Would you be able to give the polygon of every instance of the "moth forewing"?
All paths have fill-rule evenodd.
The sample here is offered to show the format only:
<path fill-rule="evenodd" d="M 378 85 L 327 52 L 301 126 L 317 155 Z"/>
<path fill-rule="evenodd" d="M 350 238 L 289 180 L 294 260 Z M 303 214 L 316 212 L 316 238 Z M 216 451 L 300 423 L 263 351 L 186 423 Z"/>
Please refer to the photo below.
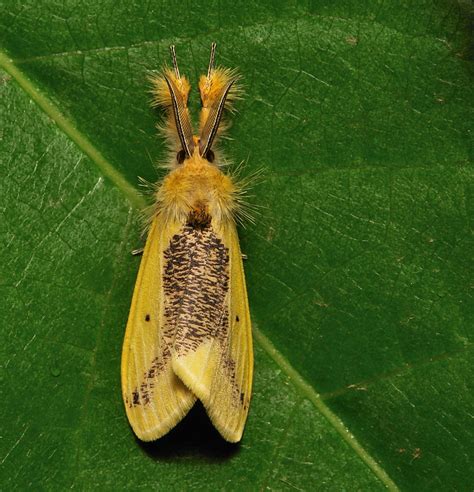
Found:
<path fill-rule="evenodd" d="M 221 354 L 220 365 L 220 378 L 216 373 L 208 402 L 203 402 L 207 409 L 213 423 L 220 432 L 228 441 L 236 442 L 241 439 L 248 412 L 251 395 L 253 371 L 253 353 L 250 318 L 241 253 L 235 226 L 226 228 L 224 235 L 224 243 L 229 245 L 230 267 L 229 316 L 229 327 L 228 338 Z"/>
<path fill-rule="evenodd" d="M 228 98 L 232 98 L 232 87 L 236 79 L 235 73 L 224 69 L 215 69 L 213 63 L 215 44 L 213 46 L 207 77 L 201 78 L 200 87 L 203 106 L 199 136 L 193 135 L 187 104 L 189 84 L 178 70 L 174 49 L 172 48 L 174 71 L 168 70 L 160 77 L 154 78 L 154 103 L 163 106 L 167 113 L 166 136 L 173 152 L 177 153 L 170 172 L 157 189 L 157 201 L 133 296 L 123 349 L 122 364 L 122 387 L 127 416 L 137 436 L 143 440 L 156 439 L 167 432 L 182 419 L 197 399 L 201 400 L 214 425 L 225 439 L 232 442 L 240 441 L 247 416 L 251 394 L 253 367 L 251 327 L 242 261 L 235 222 L 238 195 L 241 191 L 230 176 L 223 173 L 214 159 L 212 149 Z"/>
<path fill-rule="evenodd" d="M 250 319 L 240 250 L 235 225 L 231 221 L 224 225 L 217 224 L 209 231 L 208 238 L 202 240 L 203 250 L 208 249 L 207 259 L 203 257 L 208 266 L 200 279 L 200 304 L 195 313 L 195 318 L 198 322 L 187 324 L 177 332 L 175 343 L 176 356 L 173 360 L 173 370 L 179 377 L 203 403 L 213 423 L 226 440 L 233 442 L 240 441 L 248 412 L 252 383 L 253 357 Z M 197 272 L 200 267 L 200 258 L 195 258 Z"/>
<path fill-rule="evenodd" d="M 135 287 L 124 341 L 122 359 L 122 389 L 127 416 L 134 431 L 141 440 L 148 441 L 156 439 L 167 433 L 172 428 L 184 417 L 197 399 L 173 372 L 171 364 L 170 335 L 165 329 L 163 315 L 163 297 L 159 295 L 162 290 L 163 245 L 167 243 L 179 227 L 164 223 L 160 217 L 156 217 L 152 223 L 143 255 Z"/>

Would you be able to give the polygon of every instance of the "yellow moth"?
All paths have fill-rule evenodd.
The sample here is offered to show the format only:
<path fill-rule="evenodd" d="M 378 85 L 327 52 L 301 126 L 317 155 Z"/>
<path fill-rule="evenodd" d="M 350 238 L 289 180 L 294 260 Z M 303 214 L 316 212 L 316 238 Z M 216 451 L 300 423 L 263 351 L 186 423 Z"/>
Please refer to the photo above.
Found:
<path fill-rule="evenodd" d="M 123 346 L 121 376 L 123 397 L 128 418 L 136 435 L 143 441 L 155 440 L 168 432 L 185 416 L 198 399 L 202 402 L 214 426 L 227 441 L 236 442 L 241 439 L 248 412 L 252 386 L 253 362 L 251 326 L 241 253 L 236 228 L 236 216 L 239 212 L 239 198 L 243 192 L 236 181 L 223 171 L 215 143 L 218 136 L 225 128 L 223 116 L 238 95 L 236 71 L 214 67 L 215 42 L 213 43 L 208 73 L 200 77 L 199 88 L 202 103 L 198 136 L 193 134 L 187 103 L 190 87 L 188 79 L 180 74 L 172 45 L 173 69 L 165 69 L 160 76 L 153 77 L 153 104 L 166 110 L 166 121 L 163 130 L 172 154 L 169 166 L 170 172 L 156 189 L 156 201 L 134 292 Z"/>

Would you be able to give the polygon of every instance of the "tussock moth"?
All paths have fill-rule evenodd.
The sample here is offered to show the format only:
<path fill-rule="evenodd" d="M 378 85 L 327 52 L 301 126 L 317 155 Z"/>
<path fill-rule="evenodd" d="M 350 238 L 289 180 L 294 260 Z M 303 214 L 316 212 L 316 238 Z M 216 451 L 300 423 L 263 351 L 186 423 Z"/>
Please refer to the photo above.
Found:
<path fill-rule="evenodd" d="M 127 416 L 136 435 L 145 442 L 158 439 L 179 423 L 198 399 L 202 402 L 214 426 L 227 441 L 236 442 L 241 439 L 249 408 L 253 373 L 253 356 L 251 326 L 241 253 L 236 228 L 241 189 L 231 176 L 223 172 L 215 142 L 226 126 L 223 114 L 232 109 L 232 104 L 239 93 L 236 71 L 214 67 L 215 46 L 213 42 L 208 72 L 200 77 L 199 88 L 202 105 L 199 122 L 199 135 L 194 135 L 187 105 L 190 88 L 187 78 L 180 74 L 172 45 L 173 69 L 166 69 L 152 80 L 153 105 L 163 107 L 167 115 L 162 130 L 172 153 L 169 165 L 170 171 L 156 190 L 156 204 L 153 209 L 148 235 L 134 291 L 122 353 L 122 390 Z"/>

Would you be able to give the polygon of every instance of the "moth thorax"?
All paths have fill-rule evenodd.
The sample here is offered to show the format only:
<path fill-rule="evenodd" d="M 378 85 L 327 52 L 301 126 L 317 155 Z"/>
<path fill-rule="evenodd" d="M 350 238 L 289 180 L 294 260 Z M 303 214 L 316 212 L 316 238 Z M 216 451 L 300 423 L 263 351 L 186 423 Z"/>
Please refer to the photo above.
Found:
<path fill-rule="evenodd" d="M 212 219 L 208 211 L 208 206 L 201 202 L 197 202 L 189 213 L 187 222 L 191 227 L 203 229 L 207 228 L 210 224 Z"/>

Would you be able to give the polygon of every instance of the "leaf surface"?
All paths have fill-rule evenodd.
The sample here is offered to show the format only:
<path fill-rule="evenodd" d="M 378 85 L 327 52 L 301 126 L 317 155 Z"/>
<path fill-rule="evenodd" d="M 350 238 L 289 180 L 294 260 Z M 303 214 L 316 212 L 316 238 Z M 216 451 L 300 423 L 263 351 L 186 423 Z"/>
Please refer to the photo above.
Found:
<path fill-rule="evenodd" d="M 469 74 L 467 21 L 470 3 L 414 1 L 395 6 L 385 2 L 263 2 L 247 7 L 230 1 L 181 3 L 143 2 L 45 2 L 10 2 L 1 6 L 1 140 L 0 153 L 3 257 L 0 270 L 2 306 L 2 435 L 0 455 L 4 488 L 76 489 L 247 490 L 469 490 L 472 486 L 472 325 L 472 176 L 471 159 L 472 85 Z M 121 344 L 139 259 L 129 253 L 141 244 L 138 210 L 147 200 L 138 192 L 139 176 L 155 182 L 158 175 L 153 163 L 167 155 L 154 127 L 159 117 L 149 107 L 147 73 L 168 61 L 168 44 L 176 43 L 181 70 L 195 83 L 206 67 L 211 40 L 218 43 L 218 63 L 241 70 L 247 88 L 225 148 L 234 161 L 247 160 L 246 172 L 264 167 L 266 176 L 254 190 L 254 202 L 263 208 L 255 224 L 241 230 L 256 345 L 255 391 L 244 439 L 238 446 L 224 444 L 199 406 L 165 439 L 145 446 L 134 439 L 123 412 L 119 383 Z"/>

